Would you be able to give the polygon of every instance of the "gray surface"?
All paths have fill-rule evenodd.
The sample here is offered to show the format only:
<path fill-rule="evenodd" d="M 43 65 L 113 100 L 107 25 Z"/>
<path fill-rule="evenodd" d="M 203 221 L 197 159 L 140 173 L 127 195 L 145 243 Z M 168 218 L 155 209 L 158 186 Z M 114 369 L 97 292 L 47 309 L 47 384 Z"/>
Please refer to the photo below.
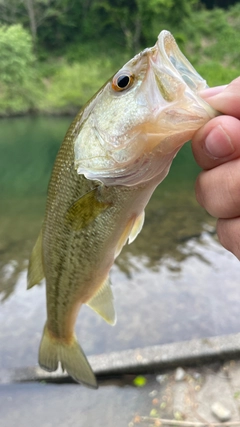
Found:
<path fill-rule="evenodd" d="M 203 339 L 145 348 L 89 357 L 89 361 L 98 377 L 99 387 L 97 391 L 76 384 L 60 371 L 50 374 L 37 367 L 0 372 L 0 427 L 22 427 L 34 425 L 36 427 L 87 427 L 91 426 L 106 427 L 134 427 L 135 423 L 145 426 L 154 425 L 155 419 L 182 419 L 194 422 L 217 422 L 216 416 L 212 413 L 212 406 L 217 402 L 229 412 L 231 421 L 235 427 L 240 427 L 240 362 L 231 359 L 240 357 L 240 333 L 228 336 Z M 141 372 L 147 383 L 142 387 L 134 387 L 134 378 Z M 179 365 L 184 367 L 181 380 L 177 380 L 176 369 Z"/>
<path fill-rule="evenodd" d="M 100 392 L 95 393 L 82 387 L 71 385 L 64 385 L 60 387 L 55 385 L 27 384 L 29 385 L 18 385 L 4 386 L 0 387 L 0 411 L 1 427 L 29 426 L 40 427 L 66 427 L 71 426 L 92 427 L 96 425 L 100 427 L 113 426 L 127 426 L 130 420 L 136 404 L 142 405 L 141 398 L 142 393 L 138 394 L 138 389 L 130 388 L 103 387 Z M 128 410 L 123 410 L 128 404 Z"/>
<path fill-rule="evenodd" d="M 240 357 L 240 333 L 221 337 L 215 337 L 182 342 L 123 351 L 100 355 L 90 356 L 88 359 L 96 375 L 101 375 L 133 373 L 137 374 L 156 371 L 176 367 L 180 365 L 197 365 L 201 366 L 204 363 L 211 361 L 222 361 Z M 19 381 L 34 381 L 52 379 L 63 379 L 69 377 L 60 368 L 56 371 L 52 373 L 46 372 L 37 366 L 35 367 L 22 368 L 11 370 L 4 370 L 0 371 L 0 383 L 5 383 Z"/>
<path fill-rule="evenodd" d="M 79 385 L 69 384 L 39 384 L 33 383 L 0 385 L 0 427 L 26 427 L 30 426 L 39 427 L 134 427 L 135 425 L 148 426 L 154 425 L 156 419 L 178 419 L 206 423 L 218 421 L 211 411 L 212 406 L 215 402 L 219 402 L 229 411 L 233 425 L 240 427 L 239 399 L 240 381 L 240 362 L 231 361 L 223 364 L 206 365 L 198 368 L 185 368 L 185 375 L 183 381 L 175 381 L 176 371 L 159 372 L 160 375 L 146 375 L 146 385 L 140 388 L 133 385 L 133 376 L 129 375 L 113 380 L 102 381 L 98 390 L 90 390 Z"/>

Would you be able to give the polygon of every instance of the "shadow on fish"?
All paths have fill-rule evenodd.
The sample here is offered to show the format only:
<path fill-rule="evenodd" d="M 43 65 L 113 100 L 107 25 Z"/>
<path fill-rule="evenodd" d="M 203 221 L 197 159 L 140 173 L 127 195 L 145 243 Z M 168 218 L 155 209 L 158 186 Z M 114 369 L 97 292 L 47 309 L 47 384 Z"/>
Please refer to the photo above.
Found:
<path fill-rule="evenodd" d="M 81 304 L 86 304 L 113 326 L 116 321 L 113 298 L 109 277 L 109 270 L 125 244 L 133 241 L 141 230 L 144 222 L 144 210 L 156 186 L 166 177 L 173 159 L 183 144 L 191 138 L 196 130 L 218 114 L 198 94 L 207 84 L 180 51 L 172 35 L 167 31 L 162 31 L 154 47 L 145 49 L 124 65 L 99 91 L 78 114 L 69 128 L 56 159 L 49 185 L 44 223 L 31 255 L 28 273 L 28 289 L 46 278 L 47 318 L 39 351 L 39 366 L 48 371 L 56 371 L 59 363 L 74 380 L 94 388 L 98 386 L 95 376 L 74 334 L 74 327 Z"/>

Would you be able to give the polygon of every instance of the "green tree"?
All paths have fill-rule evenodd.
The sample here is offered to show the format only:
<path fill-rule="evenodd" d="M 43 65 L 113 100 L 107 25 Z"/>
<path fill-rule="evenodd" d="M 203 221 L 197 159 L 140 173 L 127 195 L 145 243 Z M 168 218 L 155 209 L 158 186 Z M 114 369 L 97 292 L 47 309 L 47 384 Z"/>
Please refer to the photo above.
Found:
<path fill-rule="evenodd" d="M 51 25 L 51 20 L 54 27 L 54 21 L 58 20 L 61 21 L 65 15 L 67 17 L 67 10 L 71 7 L 71 0 L 4 0 L 0 0 L 0 22 L 7 25 L 20 23 L 31 32 L 32 38 L 34 42 L 36 41 L 38 34 L 40 28 L 47 25 Z"/>
<path fill-rule="evenodd" d="M 10 24 L 18 22 L 30 30 L 34 41 L 40 46 L 46 49 L 64 50 L 68 44 L 109 38 L 119 46 L 123 45 L 128 51 L 135 52 L 139 50 L 141 46 L 151 42 L 161 28 L 167 27 L 171 29 L 174 26 L 178 28 L 183 27 L 184 19 L 190 15 L 193 5 L 199 2 L 196 0 L 0 0 L 0 22 Z"/>
<path fill-rule="evenodd" d="M 154 42 L 159 31 L 164 28 L 172 29 L 174 26 L 175 30 L 184 28 L 184 20 L 189 17 L 195 4 L 197 4 L 197 0 L 105 0 L 99 1 L 95 0 L 92 4 L 92 9 L 95 10 L 99 20 L 99 24 L 97 27 L 101 32 L 105 32 L 111 28 L 120 34 L 122 32 L 125 42 L 125 47 L 132 52 L 137 52 L 142 45 L 150 44 Z"/>
<path fill-rule="evenodd" d="M 32 88 L 36 86 L 36 72 L 34 68 L 34 64 L 35 58 L 32 49 L 32 39 L 29 33 L 19 25 L 5 26 L 0 26 L 0 50 L 1 54 L 0 67 L 0 91 L 1 95 L 0 102 L 0 110 L 6 110 L 10 113 L 14 112 L 25 111 L 34 108 L 36 97 L 36 90 Z"/>

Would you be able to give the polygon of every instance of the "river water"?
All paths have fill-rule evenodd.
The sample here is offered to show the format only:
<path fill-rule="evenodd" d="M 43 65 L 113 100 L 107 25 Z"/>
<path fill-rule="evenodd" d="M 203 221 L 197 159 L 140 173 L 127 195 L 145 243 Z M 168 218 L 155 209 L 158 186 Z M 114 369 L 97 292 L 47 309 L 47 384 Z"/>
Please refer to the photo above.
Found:
<path fill-rule="evenodd" d="M 111 327 L 86 306 L 81 309 L 76 326 L 77 335 L 86 354 L 95 354 L 145 346 L 239 332 L 240 292 L 240 265 L 236 258 L 221 247 L 215 234 L 215 221 L 196 203 L 194 195 L 194 182 L 199 170 L 192 157 L 190 145 L 186 144 L 174 161 L 169 175 L 155 192 L 147 208 L 144 228 L 134 243 L 125 247 L 111 271 L 111 277 L 118 321 L 116 326 Z M 0 255 L 0 365 L 3 369 L 35 365 L 43 326 L 46 318 L 44 285 L 37 286 L 26 292 L 26 274 L 29 255 L 39 232 L 44 214 L 47 186 L 56 153 L 72 118 L 27 118 L 0 120 Z"/>

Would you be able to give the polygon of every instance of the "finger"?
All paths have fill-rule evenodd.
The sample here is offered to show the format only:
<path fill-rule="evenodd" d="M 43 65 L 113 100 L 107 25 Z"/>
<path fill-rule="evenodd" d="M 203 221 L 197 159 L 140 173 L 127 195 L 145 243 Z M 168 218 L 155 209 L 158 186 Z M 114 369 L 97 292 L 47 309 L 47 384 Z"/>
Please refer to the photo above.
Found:
<path fill-rule="evenodd" d="M 210 97 L 218 94 L 222 92 L 227 86 L 228 85 L 220 85 L 222 86 L 217 86 L 205 89 L 205 90 L 199 92 L 199 95 L 205 99 L 209 98 Z"/>
<path fill-rule="evenodd" d="M 240 158 L 223 164 L 216 168 L 206 171 L 200 173 L 197 179 L 195 188 L 197 201 L 203 207 L 213 216 L 219 218 L 231 218 L 240 216 Z"/>
<path fill-rule="evenodd" d="M 238 217 L 239 218 L 225 219 L 219 219 L 217 222 L 217 232 L 220 243 L 228 250 L 231 252 L 240 260 L 240 218 Z"/>
<path fill-rule="evenodd" d="M 240 77 L 238 77 L 225 87 L 220 88 L 216 89 L 212 88 L 212 92 L 208 88 L 205 92 L 201 92 L 201 96 L 214 108 L 224 114 L 232 116 L 240 119 Z M 218 92 L 215 95 L 214 92 Z"/>
<path fill-rule="evenodd" d="M 234 159 L 240 156 L 240 121 L 234 117 L 226 116 L 220 116 L 213 119 L 195 133 L 192 139 L 192 148 L 194 156 L 198 164 L 204 169 L 211 169 L 223 163 Z"/>

